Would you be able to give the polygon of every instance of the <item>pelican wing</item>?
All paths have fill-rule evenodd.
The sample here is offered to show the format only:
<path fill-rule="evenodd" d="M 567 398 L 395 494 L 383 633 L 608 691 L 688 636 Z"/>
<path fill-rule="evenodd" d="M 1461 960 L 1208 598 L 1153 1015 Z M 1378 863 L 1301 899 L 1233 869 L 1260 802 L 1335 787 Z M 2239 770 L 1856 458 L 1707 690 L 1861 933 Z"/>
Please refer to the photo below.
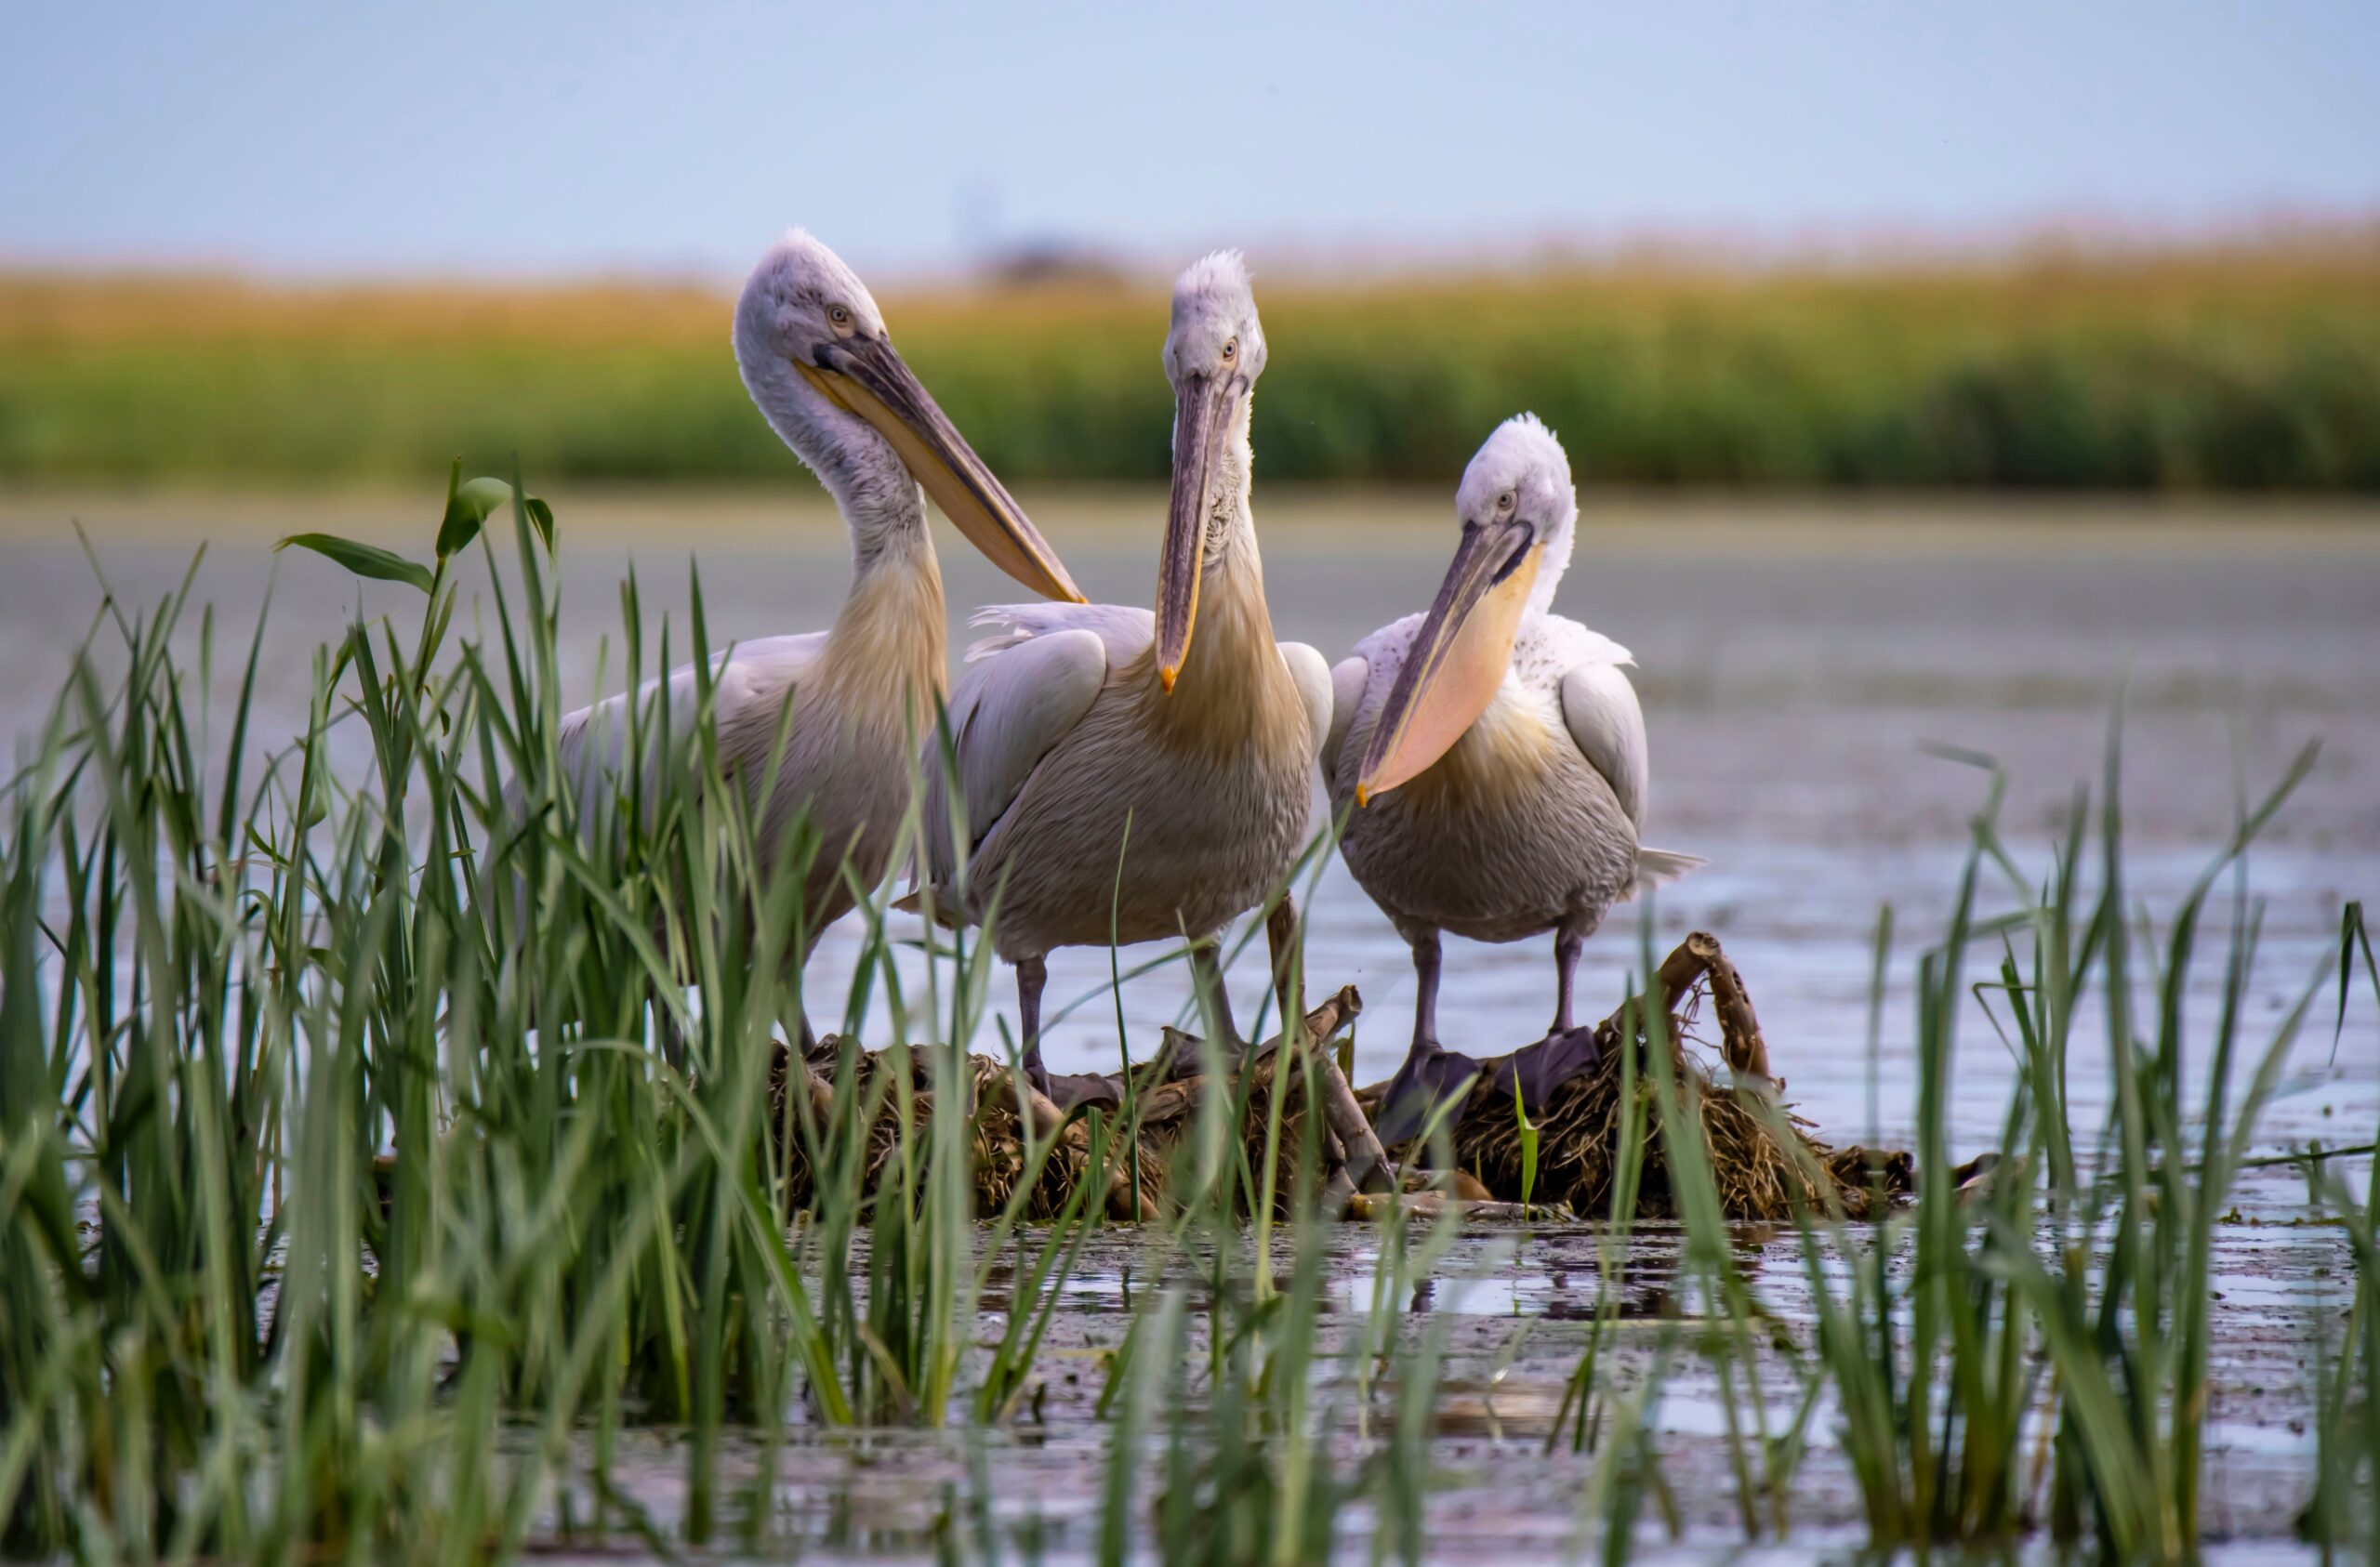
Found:
<path fill-rule="evenodd" d="M 1116 633 L 1129 646 L 1133 627 L 1086 612 L 1110 607 L 1050 604 L 1019 606 L 977 614 L 975 625 L 998 620 L 1008 628 L 970 649 L 968 668 L 953 691 L 946 711 L 951 757 L 943 756 L 938 736 L 924 758 L 926 796 L 922 826 L 927 849 L 927 875 L 935 887 L 949 888 L 959 870 L 950 787 L 955 773 L 970 851 L 980 846 L 1014 801 L 1039 763 L 1088 712 L 1105 680 L 1117 645 L 1103 631 Z M 1140 612 L 1139 644 L 1145 647 L 1151 639 L 1148 612 Z M 1069 612 L 1055 616 L 1041 615 L 1046 609 Z"/>
<path fill-rule="evenodd" d="M 1609 783 L 1621 808 L 1641 833 L 1649 788 L 1649 758 L 1642 707 L 1623 667 L 1634 661 L 1626 649 L 1580 626 L 1572 648 L 1575 657 L 1560 681 L 1561 704 L 1567 728 L 1587 761 Z M 1706 863 L 1699 856 L 1639 846 L 1636 888 L 1666 884 Z"/>
<path fill-rule="evenodd" d="M 971 626 L 997 628 L 970 646 L 965 660 L 971 665 L 1037 638 L 1072 630 L 1089 631 L 1102 641 L 1110 666 L 1119 668 L 1154 643 L 1154 614 L 1147 609 L 1118 605 L 1035 602 L 979 608 L 970 618 Z"/>
<path fill-rule="evenodd" d="M 723 769 L 731 773 L 758 760 L 773 740 L 784 703 L 826 646 L 827 632 L 759 639 L 739 644 L 712 659 L 713 718 Z M 559 723 L 557 744 L 562 769 L 575 785 L 583 819 L 623 784 L 629 727 L 628 695 L 623 692 L 567 715 Z M 697 692 L 694 665 L 684 665 L 664 678 L 646 682 L 634 693 L 638 720 L 648 728 L 646 784 L 654 786 L 664 755 L 659 743 L 664 723 L 673 740 L 687 735 L 695 718 Z M 523 799 L 517 777 L 505 787 L 508 813 L 517 819 Z"/>
<path fill-rule="evenodd" d="M 1642 707 L 1622 665 L 1627 660 L 1625 650 L 1605 642 L 1619 657 L 1601 656 L 1570 665 L 1559 683 L 1564 721 L 1580 751 L 1610 785 L 1626 816 L 1641 830 L 1649 787 L 1649 761 Z"/>
<path fill-rule="evenodd" d="M 1284 641 L 1277 646 L 1296 686 L 1306 712 L 1312 744 L 1317 755 L 1321 754 L 1333 729 L 1334 708 L 1334 678 L 1321 652 L 1308 644 Z"/>

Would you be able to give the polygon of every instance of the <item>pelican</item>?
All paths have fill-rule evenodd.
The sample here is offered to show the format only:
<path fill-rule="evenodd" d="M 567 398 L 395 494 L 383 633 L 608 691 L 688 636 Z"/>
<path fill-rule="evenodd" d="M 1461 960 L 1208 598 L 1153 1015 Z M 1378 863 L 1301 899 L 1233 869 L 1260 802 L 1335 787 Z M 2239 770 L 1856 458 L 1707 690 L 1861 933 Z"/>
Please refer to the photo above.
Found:
<path fill-rule="evenodd" d="M 1703 862 L 1639 844 L 1650 778 L 1643 714 L 1624 669 L 1633 659 L 1624 647 L 1551 610 L 1572 551 L 1577 507 L 1567 454 L 1554 434 L 1527 413 L 1501 424 L 1470 462 L 1457 494 L 1461 538 L 1431 609 L 1376 630 L 1332 671 L 1332 718 L 1321 761 L 1334 810 L 1344 821 L 1340 850 L 1352 874 L 1410 944 L 1418 981 L 1411 1048 L 1384 1097 L 1383 1141 L 1395 1141 L 1477 1063 L 1438 1045 L 1435 1018 L 1442 930 L 1498 943 L 1554 931 L 1557 983 L 1554 1017 L 1543 1045 L 1515 1066 L 1532 1100 L 1573 1065 L 1593 1060 L 1592 1032 L 1575 1027 L 1572 985 L 1580 947 L 1613 903 Z"/>
<path fill-rule="evenodd" d="M 1031 591 L 1080 603 L 1082 598 L 1062 563 L 894 350 L 878 305 L 855 274 L 820 241 L 796 229 L 767 251 L 743 287 L 734 314 L 733 345 L 745 387 L 764 418 L 832 495 L 852 536 L 853 585 L 831 629 L 740 642 L 713 663 L 714 718 L 722 770 L 758 790 L 791 704 L 770 797 L 754 804 L 758 847 L 767 865 L 789 827 L 806 816 L 820 835 L 806 889 L 806 943 L 853 903 L 846 863 L 864 886 L 881 879 L 908 807 L 919 736 L 930 731 L 946 682 L 945 603 L 920 489 L 979 551 Z M 620 770 L 626 721 L 617 695 L 562 719 L 560 751 L 583 795 Z M 683 724 L 693 710 L 695 671 L 689 665 L 667 677 L 667 696 Z M 652 699 L 659 680 L 637 693 Z"/>
<path fill-rule="evenodd" d="M 973 647 L 947 710 L 951 762 L 928 755 L 928 874 L 939 912 L 990 922 L 994 949 L 1016 968 L 1024 1067 L 1038 1087 L 1066 1102 L 1110 1096 L 1113 1086 L 1096 1076 L 1051 1080 L 1040 1060 L 1039 1019 L 1046 955 L 1057 947 L 1190 937 L 1200 988 L 1219 1008 L 1222 1031 L 1236 1040 L 1210 936 L 1275 890 L 1296 858 L 1308 826 L 1312 767 L 1330 710 L 1328 664 L 1313 647 L 1275 641 L 1250 505 L 1251 394 L 1267 352 L 1246 269 L 1237 253 L 1215 253 L 1188 267 L 1176 282 L 1163 362 L 1175 397 L 1171 487 L 1154 612 L 1111 605 L 1007 605 L 979 611 L 972 624 L 996 629 Z M 958 814 L 970 838 L 964 872 L 945 829 Z M 950 810 L 949 781 L 959 786 L 964 813 Z"/>

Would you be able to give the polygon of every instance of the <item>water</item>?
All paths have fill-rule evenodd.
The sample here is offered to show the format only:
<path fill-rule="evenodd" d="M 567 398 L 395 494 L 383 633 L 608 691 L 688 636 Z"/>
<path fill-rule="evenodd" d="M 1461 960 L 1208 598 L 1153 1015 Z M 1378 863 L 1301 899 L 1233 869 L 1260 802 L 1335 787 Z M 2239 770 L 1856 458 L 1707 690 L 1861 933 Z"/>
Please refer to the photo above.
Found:
<path fill-rule="evenodd" d="M 2113 693 L 2129 691 L 2123 757 L 2131 895 L 2156 919 L 2169 915 L 2230 827 L 2241 791 L 2260 796 L 2308 738 L 2322 741 L 2320 763 L 2252 858 L 2264 919 L 2249 1042 L 2277 1024 L 2337 941 L 2340 905 L 2380 894 L 2380 513 L 2286 506 L 1709 500 L 1664 503 L 1593 496 L 1559 607 L 1635 649 L 1655 770 L 1647 840 L 1709 859 L 1652 911 L 1658 950 L 1697 927 L 1717 932 L 1743 972 L 1792 1100 L 1835 1140 L 1908 1141 L 1915 1108 L 1909 980 L 1916 948 L 1941 931 L 1986 775 L 1925 749 L 1941 743 L 1998 757 L 2010 777 L 2003 826 L 2028 876 L 2042 876 L 2076 785 L 2097 783 Z M 20 738 L 39 721 L 99 599 L 68 520 L 77 516 L 126 604 L 169 592 L 199 537 L 213 541 L 195 592 L 217 605 L 227 678 L 259 602 L 272 538 L 319 527 L 421 552 L 432 518 L 420 499 L 33 496 L 0 497 L 0 728 Z M 650 615 L 682 627 L 688 557 L 698 559 L 714 640 L 826 625 L 848 576 L 833 517 L 802 495 L 555 497 L 566 542 L 564 659 L 591 693 L 604 637 L 617 649 L 617 581 L 633 560 Z M 2252 1172 L 2219 1238 L 2215 1478 L 2228 1530 L 2268 1534 L 2302 1496 L 2304 1346 L 2345 1289 L 2335 1237 L 2284 1225 L 2304 1203 L 2300 1178 L 2284 1169 Z M 1263 492 L 1258 511 L 1276 627 L 1337 657 L 1370 627 L 1427 603 L 1455 533 L 1441 498 Z M 1599 1288 L 1585 1236 L 1563 1231 L 1472 1241 L 1417 1310 L 1455 1315 L 1458 1378 L 1501 1364 L 1523 1410 L 1575 1361 L 1575 1319 Z M 1567 1537 L 1577 1472 L 1486 1416 L 1448 1431 L 1433 1524 L 1488 1553 L 1540 1550 Z M 2334 992 L 2324 992 L 2254 1152 L 2369 1140 L 2380 1120 L 2380 1018 L 2360 984 L 2334 1048 Z M 1360 986 L 1359 1081 L 1392 1072 L 1408 1032 L 1411 980 L 1402 942 L 1335 865 L 1308 908 L 1310 987 Z M 282 558 L 257 729 L 271 739 L 300 726 L 313 644 L 336 633 L 356 606 L 410 616 L 419 599 L 296 554 Z M 1491 947 L 1448 940 L 1441 1022 L 1448 1044 L 1485 1055 L 1537 1037 L 1553 1007 L 1550 942 Z M 831 1498 L 898 1535 L 965 1469 L 959 1449 L 927 1439 L 854 1453 L 831 1443 L 788 1459 L 788 1495 Z M 1144 602 L 1153 586 L 1160 494 L 1026 495 L 1027 507 L 1093 597 Z M 991 1462 L 1002 1494 L 1085 1517 L 1096 1509 L 1097 1430 L 1060 1421 L 1040 1442 L 1001 1442 Z M 1069 1291 L 1051 1387 L 1060 1412 L 1095 1394 L 1088 1356 L 1121 1337 L 1125 1255 L 1097 1256 Z M 1117 1048 L 1104 951 L 1052 958 L 1051 1005 L 1086 998 L 1047 1041 L 1055 1070 L 1112 1069 Z M 1689 1367 L 1663 1408 L 1697 1530 L 1726 1531 L 1732 1510 L 1710 1436 L 1713 1389 Z M 1961 1158 L 1995 1139 L 2013 1069 L 1987 1014 L 1964 1014 L 1950 1137 Z M 1617 1004 L 1638 948 L 1624 915 L 1587 945 L 1580 993 L 1591 1017 Z M 1755 1289 L 1789 1323 L 1807 1315 L 1791 1240 L 1750 1238 Z M 1130 983 L 1122 1009 L 1137 1047 L 1182 1014 L 1187 986 L 1170 968 Z M 1865 1051 L 1872 933 L 1886 903 L 1898 931 L 1874 1073 Z M 1016 590 L 943 534 L 953 615 Z M 2086 1129 L 2105 1112 L 2103 1046 L 2086 1036 L 2074 1062 L 2075 1115 Z M 856 943 L 830 939 L 811 971 L 813 1015 L 830 1018 Z M 1856 1517 L 1838 1463 L 1811 1459 L 1811 1524 Z M 2194 1015 L 2212 1026 L 2225 917 L 2216 910 L 2192 990 Z M 1366 1280 L 1368 1239 L 1349 1230 L 1334 1273 Z M 1243 1021 L 1261 1005 L 1261 964 L 1249 961 L 1234 986 Z M 676 1475 L 665 1441 L 645 1478 L 664 1501 Z M 1658 1244 L 1628 1287 L 1659 1293 Z"/>

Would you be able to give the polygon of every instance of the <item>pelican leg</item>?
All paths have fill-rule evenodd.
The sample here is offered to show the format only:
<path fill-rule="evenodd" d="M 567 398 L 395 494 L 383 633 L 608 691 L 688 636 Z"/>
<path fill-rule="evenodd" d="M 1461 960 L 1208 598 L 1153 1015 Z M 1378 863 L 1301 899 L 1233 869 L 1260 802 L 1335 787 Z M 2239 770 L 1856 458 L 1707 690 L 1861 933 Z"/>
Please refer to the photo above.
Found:
<path fill-rule="evenodd" d="M 1436 1039 L 1435 1015 L 1440 972 L 1440 938 L 1436 928 L 1423 925 L 1401 926 L 1411 947 L 1417 981 L 1413 1038 L 1407 1057 L 1382 1095 L 1378 1132 L 1382 1143 L 1393 1147 L 1416 1136 L 1437 1104 L 1460 1092 L 1480 1070 L 1480 1063 L 1471 1057 L 1444 1049 Z"/>
<path fill-rule="evenodd" d="M 1040 1048 L 1040 1003 L 1047 978 L 1046 961 L 1038 955 L 1016 962 L 1024 1072 L 1034 1087 L 1064 1111 L 1086 1103 L 1114 1106 L 1122 1101 L 1121 1081 L 1096 1074 L 1050 1074 L 1043 1064 Z"/>
<path fill-rule="evenodd" d="M 1233 1014 L 1216 942 L 1210 941 L 1195 946 L 1190 956 L 1195 998 L 1202 1009 L 1211 1006 L 1211 1016 L 1222 1044 L 1236 1049 L 1244 1048 Z"/>
<path fill-rule="evenodd" d="M 1584 939 L 1582 934 L 1566 927 L 1557 933 L 1554 951 L 1557 968 L 1557 1002 L 1555 1017 L 1548 1036 L 1567 1034 L 1573 1027 L 1573 1004 L 1575 973 Z"/>
<path fill-rule="evenodd" d="M 1540 1111 L 1554 1089 L 1573 1076 L 1594 1068 L 1602 1059 L 1593 1026 L 1574 1026 L 1575 973 L 1586 932 L 1566 926 L 1556 932 L 1557 1003 L 1554 1021 L 1544 1039 L 1515 1051 L 1510 1059 L 1508 1072 L 1499 1076 L 1500 1088 L 1507 1092 L 1516 1079 L 1524 1106 L 1533 1114 Z"/>
<path fill-rule="evenodd" d="M 1047 980 L 1046 961 L 1038 956 L 1020 958 L 1015 965 L 1018 994 L 1023 1068 L 1035 1087 L 1046 1095 L 1050 1088 L 1050 1080 L 1042 1060 L 1039 1039 L 1041 997 Z"/>
<path fill-rule="evenodd" d="M 1299 1024 L 1306 1014 L 1302 1002 L 1302 966 L 1298 936 L 1298 919 L 1291 898 L 1286 891 L 1267 919 L 1266 930 L 1273 980 L 1280 1013 L 1282 1037 L 1286 1040 L 1292 1026 Z"/>
<path fill-rule="evenodd" d="M 1422 927 L 1409 938 L 1417 978 L 1417 985 L 1412 1052 L 1420 1052 L 1424 1047 L 1436 1047 L 1435 1012 L 1439 984 L 1441 955 L 1440 936 L 1435 928 Z"/>
<path fill-rule="evenodd" d="M 818 1057 L 822 1041 L 809 1016 L 805 982 L 807 967 L 815 951 L 825 926 L 832 921 L 826 915 L 837 917 L 846 911 L 819 906 L 788 949 L 786 967 L 790 978 L 789 997 L 800 1030 L 800 1045 L 805 1060 Z"/>

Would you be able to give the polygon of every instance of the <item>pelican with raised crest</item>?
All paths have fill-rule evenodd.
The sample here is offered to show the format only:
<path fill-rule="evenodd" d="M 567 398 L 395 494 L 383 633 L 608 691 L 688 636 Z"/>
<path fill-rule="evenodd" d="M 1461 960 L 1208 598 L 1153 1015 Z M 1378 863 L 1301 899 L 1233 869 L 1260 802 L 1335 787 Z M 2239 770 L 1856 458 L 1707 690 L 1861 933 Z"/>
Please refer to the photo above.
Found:
<path fill-rule="evenodd" d="M 1163 362 L 1175 396 L 1171 485 L 1154 612 L 1111 605 L 1012 605 L 980 611 L 974 624 L 997 629 L 972 648 L 948 708 L 949 767 L 938 752 L 927 757 L 928 875 L 938 915 L 974 919 L 989 912 L 992 944 L 1017 970 L 1024 1066 L 1038 1086 L 1064 1101 L 1108 1096 L 1113 1086 L 1096 1076 L 1051 1080 L 1041 1063 L 1039 1016 L 1047 954 L 1059 947 L 1189 937 L 1198 983 L 1235 1038 L 1210 937 L 1278 889 L 1307 836 L 1312 767 L 1330 711 L 1329 665 L 1311 646 L 1275 641 L 1250 508 L 1250 400 L 1267 351 L 1246 270 L 1236 253 L 1218 253 L 1191 265 L 1176 282 Z M 1272 923 L 1276 980 L 1286 965 L 1287 902 Z M 959 853 L 947 825 L 963 821 L 968 849 Z M 953 777 L 963 797 L 958 812 L 943 793 Z"/>
<path fill-rule="evenodd" d="M 733 346 L 745 386 L 765 420 L 831 494 L 851 534 L 855 569 L 849 595 L 830 629 L 739 642 L 713 663 L 713 716 L 722 771 L 758 791 L 780 740 L 769 797 L 752 802 L 761 863 L 773 863 L 785 833 L 805 819 L 819 836 L 805 890 L 807 941 L 853 905 L 852 887 L 881 880 L 908 810 L 919 742 L 932 731 L 947 679 L 946 603 L 923 504 L 927 494 L 976 549 L 1025 587 L 1056 599 L 1083 600 L 1061 561 L 895 351 L 877 303 L 856 275 L 823 244 L 798 229 L 769 249 L 743 287 L 734 315 Z M 562 719 L 560 749 L 583 795 L 620 770 L 627 721 L 617 695 Z M 667 677 L 667 698 L 680 726 L 692 716 L 696 685 L 691 665 Z M 638 692 L 640 703 L 656 698 L 660 680 Z"/>
<path fill-rule="evenodd" d="M 1557 982 L 1555 1012 L 1545 1041 L 1515 1055 L 1514 1072 L 1531 1106 L 1558 1080 L 1595 1059 L 1592 1031 L 1575 1026 L 1572 988 L 1580 948 L 1612 904 L 1702 862 L 1639 844 L 1650 780 L 1644 716 L 1624 668 L 1633 661 L 1626 648 L 1551 609 L 1571 555 L 1578 509 L 1566 453 L 1551 431 L 1526 413 L 1503 423 L 1472 459 L 1457 494 L 1461 540 L 1431 608 L 1372 632 L 1332 672 L 1332 720 L 1323 751 L 1324 780 L 1343 823 L 1340 850 L 1352 874 L 1410 944 L 1418 981 L 1411 1048 L 1383 1098 L 1383 1141 L 1408 1136 L 1423 1113 L 1479 1066 L 1438 1043 L 1435 1015 L 1442 931 L 1496 943 L 1553 932 Z"/>

